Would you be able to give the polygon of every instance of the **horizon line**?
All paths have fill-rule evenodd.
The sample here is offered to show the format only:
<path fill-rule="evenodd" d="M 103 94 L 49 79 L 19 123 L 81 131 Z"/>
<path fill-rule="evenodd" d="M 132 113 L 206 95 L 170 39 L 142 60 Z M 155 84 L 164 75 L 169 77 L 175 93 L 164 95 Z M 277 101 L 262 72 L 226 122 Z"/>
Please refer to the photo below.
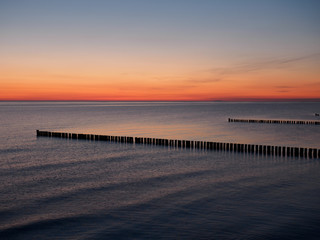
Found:
<path fill-rule="evenodd" d="M 191 100 L 147 100 L 149 99 L 141 100 L 121 100 L 111 99 L 107 100 L 91 99 L 75 99 L 77 100 L 69 99 L 0 99 L 0 102 L 320 102 L 320 98 L 266 98 L 237 98 L 233 99 L 213 99 Z"/>

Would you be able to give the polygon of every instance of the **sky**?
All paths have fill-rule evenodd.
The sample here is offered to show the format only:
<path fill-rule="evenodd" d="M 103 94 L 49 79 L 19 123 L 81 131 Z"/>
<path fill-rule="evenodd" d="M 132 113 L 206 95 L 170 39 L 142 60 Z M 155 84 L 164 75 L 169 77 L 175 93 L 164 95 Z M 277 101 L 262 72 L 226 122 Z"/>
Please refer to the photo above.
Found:
<path fill-rule="evenodd" d="M 273 100 L 277 101 L 294 100 L 320 100 L 320 1 L 315 0 L 72 0 L 0 0 L 0 100 L 71 100 L 146 101 L 254 101 Z"/>

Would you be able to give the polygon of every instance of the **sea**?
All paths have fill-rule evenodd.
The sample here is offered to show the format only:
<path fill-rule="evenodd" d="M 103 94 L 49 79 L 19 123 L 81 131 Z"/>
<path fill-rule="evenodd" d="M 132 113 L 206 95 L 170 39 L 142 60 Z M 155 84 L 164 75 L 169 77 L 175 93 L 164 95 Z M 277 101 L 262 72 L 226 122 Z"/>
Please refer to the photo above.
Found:
<path fill-rule="evenodd" d="M 99 134 L 123 136 L 194 140 L 316 148 L 320 149 L 320 125 L 269 124 L 249 123 L 228 123 L 227 118 L 306 120 L 320 120 L 315 114 L 320 112 L 320 102 L 99 102 L 11 102 L 1 101 L 0 109 L 0 240 L 53 239 L 73 239 L 77 240 L 92 239 L 320 239 L 320 159 L 313 159 L 297 157 L 268 156 L 251 153 L 243 153 L 198 149 L 185 149 L 163 146 L 41 137 L 36 137 L 36 130 Z"/>

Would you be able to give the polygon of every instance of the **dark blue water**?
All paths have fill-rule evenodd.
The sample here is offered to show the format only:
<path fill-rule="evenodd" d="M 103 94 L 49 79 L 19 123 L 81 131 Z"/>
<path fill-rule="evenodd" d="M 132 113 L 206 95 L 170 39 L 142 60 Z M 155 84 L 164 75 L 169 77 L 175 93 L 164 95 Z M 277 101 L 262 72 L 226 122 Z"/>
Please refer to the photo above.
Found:
<path fill-rule="evenodd" d="M 320 103 L 91 103 L 0 102 L 0 136 L 0 239 L 320 239 L 320 159 L 312 159 L 275 157 L 214 151 L 175 149 L 160 146 L 138 145 L 63 139 L 36 138 L 35 129 L 133 136 L 158 137 L 199 140 L 211 140 L 320 148 L 320 127 L 309 125 L 284 125 L 227 123 L 227 117 L 317 120 L 313 113 L 320 111 Z"/>

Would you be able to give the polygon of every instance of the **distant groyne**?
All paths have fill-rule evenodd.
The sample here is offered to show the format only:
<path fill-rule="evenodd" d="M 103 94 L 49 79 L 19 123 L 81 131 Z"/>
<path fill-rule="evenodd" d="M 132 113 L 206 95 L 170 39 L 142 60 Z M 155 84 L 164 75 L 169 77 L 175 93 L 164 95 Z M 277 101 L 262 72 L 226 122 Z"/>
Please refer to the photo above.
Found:
<path fill-rule="evenodd" d="M 261 123 L 278 124 L 294 124 L 311 125 L 320 125 L 320 121 L 306 120 L 284 120 L 260 119 L 240 119 L 228 118 L 228 122 L 235 122 L 252 123 Z"/>
<path fill-rule="evenodd" d="M 217 142 L 197 141 L 186 140 L 166 139 L 154 138 L 140 137 L 118 136 L 88 134 L 72 133 L 56 132 L 44 131 L 36 130 L 37 137 L 48 137 L 85 140 L 96 141 L 118 142 L 121 143 L 140 144 L 151 145 L 168 146 L 177 148 L 200 149 L 208 150 L 227 151 L 246 153 L 258 154 L 276 156 L 292 157 L 315 158 L 320 158 L 320 149 L 311 148 L 291 147 L 281 146 L 259 145 L 252 144 L 230 143 Z"/>

